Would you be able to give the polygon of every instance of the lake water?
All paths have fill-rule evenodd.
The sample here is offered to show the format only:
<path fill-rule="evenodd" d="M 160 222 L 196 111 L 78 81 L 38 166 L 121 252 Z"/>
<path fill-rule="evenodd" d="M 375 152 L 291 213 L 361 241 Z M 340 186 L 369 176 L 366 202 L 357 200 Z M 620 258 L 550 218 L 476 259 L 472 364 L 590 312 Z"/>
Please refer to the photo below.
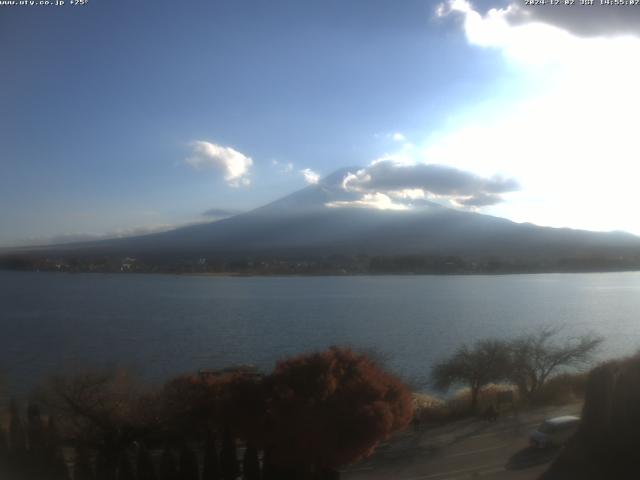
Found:
<path fill-rule="evenodd" d="M 24 393 L 49 374 L 96 366 L 117 365 L 134 367 L 148 379 L 156 381 L 173 374 L 249 362 L 269 371 L 279 358 L 336 344 L 378 350 L 387 356 L 389 368 L 417 382 L 427 377 L 430 366 L 462 343 L 489 336 L 508 337 L 524 333 L 542 325 L 562 325 L 564 337 L 592 331 L 605 337 L 601 358 L 634 353 L 640 346 L 640 273 L 562 274 L 479 276 L 275 277 L 236 278 L 129 274 L 125 275 L 0 272 L 0 370 L 7 371 L 13 393 Z"/>

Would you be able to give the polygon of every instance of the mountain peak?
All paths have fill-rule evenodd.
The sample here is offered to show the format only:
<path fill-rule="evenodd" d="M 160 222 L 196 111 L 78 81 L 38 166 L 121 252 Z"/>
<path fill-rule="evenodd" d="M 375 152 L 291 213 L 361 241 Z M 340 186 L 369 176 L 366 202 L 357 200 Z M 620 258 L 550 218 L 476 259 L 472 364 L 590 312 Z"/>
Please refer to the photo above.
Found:
<path fill-rule="evenodd" d="M 357 193 L 347 191 L 342 188 L 342 183 L 347 174 L 351 172 L 355 172 L 362 167 L 345 167 L 335 171 L 321 179 L 317 184 L 312 184 L 302 189 L 268 204 L 253 211 L 260 214 L 272 214 L 276 213 L 289 214 L 293 212 L 299 213 L 316 211 L 325 208 L 326 203 L 337 201 L 349 201 L 357 199 L 358 195 Z"/>
<path fill-rule="evenodd" d="M 349 167 L 342 168 L 335 171 L 321 179 L 318 185 L 327 188 L 331 188 L 342 187 L 342 183 L 345 177 L 350 173 L 355 173 L 363 167 L 355 166 L 351 166 Z"/>

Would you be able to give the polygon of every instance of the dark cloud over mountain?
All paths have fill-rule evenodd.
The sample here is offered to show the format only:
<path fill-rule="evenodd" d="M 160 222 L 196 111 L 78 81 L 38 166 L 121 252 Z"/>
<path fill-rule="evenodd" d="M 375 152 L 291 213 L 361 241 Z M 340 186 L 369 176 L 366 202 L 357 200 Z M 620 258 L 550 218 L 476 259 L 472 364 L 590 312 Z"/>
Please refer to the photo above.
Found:
<path fill-rule="evenodd" d="M 434 195 L 452 198 L 458 204 L 469 206 L 485 206 L 499 203 L 503 200 L 500 194 L 516 191 L 520 188 L 515 179 L 498 177 L 485 178 L 475 174 L 448 166 L 433 164 L 415 164 L 409 165 L 399 164 L 391 160 L 382 160 L 375 163 L 346 177 L 344 181 L 344 187 L 349 190 L 364 192 L 395 192 L 414 189 L 419 189 Z"/>

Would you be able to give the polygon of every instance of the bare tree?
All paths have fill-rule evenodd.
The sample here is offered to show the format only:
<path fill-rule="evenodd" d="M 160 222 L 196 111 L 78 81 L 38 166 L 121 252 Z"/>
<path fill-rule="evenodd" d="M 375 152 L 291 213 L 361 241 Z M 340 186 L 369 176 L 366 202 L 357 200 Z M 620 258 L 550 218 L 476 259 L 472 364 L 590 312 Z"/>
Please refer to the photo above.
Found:
<path fill-rule="evenodd" d="M 597 349 L 602 342 L 604 338 L 591 334 L 587 334 L 561 342 L 554 341 L 561 328 L 545 327 L 534 333 L 517 338 L 510 343 L 509 379 L 517 386 L 522 397 L 531 399 L 554 373 L 563 368 L 577 368 L 588 365 Z"/>
<path fill-rule="evenodd" d="M 121 454 L 135 441 L 143 437 L 155 424 L 157 420 L 154 415 L 153 402 L 148 402 L 136 379 L 124 371 L 107 371 L 81 374 L 53 379 L 48 389 L 41 392 L 42 401 L 47 407 L 52 416 L 59 420 L 63 436 L 77 446 L 97 451 L 107 470 L 115 471 Z"/>
<path fill-rule="evenodd" d="M 504 380 L 508 376 L 509 354 L 509 346 L 504 341 L 489 339 L 477 341 L 472 347 L 463 344 L 450 358 L 435 365 L 431 372 L 431 379 L 436 388 L 447 391 L 452 385 L 459 384 L 469 386 L 471 393 L 470 411 L 475 411 L 477 407 L 479 394 L 482 388 L 489 383 Z"/>

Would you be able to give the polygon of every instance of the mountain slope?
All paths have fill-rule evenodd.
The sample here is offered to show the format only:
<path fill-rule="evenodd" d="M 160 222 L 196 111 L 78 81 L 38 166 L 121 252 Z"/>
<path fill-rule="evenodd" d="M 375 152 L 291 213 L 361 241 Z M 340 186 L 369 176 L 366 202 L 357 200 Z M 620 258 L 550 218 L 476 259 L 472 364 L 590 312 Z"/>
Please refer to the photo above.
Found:
<path fill-rule="evenodd" d="M 357 200 L 360 195 L 340 188 L 348 168 L 334 173 L 320 182 L 252 211 L 211 223 L 194 225 L 166 232 L 142 236 L 58 246 L 45 249 L 63 255 L 114 255 L 144 257 L 198 258 L 271 257 L 314 257 L 338 254 L 397 255 L 407 254 L 454 255 L 473 257 L 497 256 L 502 258 L 539 257 L 570 258 L 592 255 L 623 256 L 640 254 L 640 237 L 618 232 L 605 233 L 543 227 L 527 224 L 519 224 L 505 219 L 447 208 L 426 201 L 421 208 L 403 211 L 389 211 L 361 208 L 328 208 L 328 202 Z"/>

